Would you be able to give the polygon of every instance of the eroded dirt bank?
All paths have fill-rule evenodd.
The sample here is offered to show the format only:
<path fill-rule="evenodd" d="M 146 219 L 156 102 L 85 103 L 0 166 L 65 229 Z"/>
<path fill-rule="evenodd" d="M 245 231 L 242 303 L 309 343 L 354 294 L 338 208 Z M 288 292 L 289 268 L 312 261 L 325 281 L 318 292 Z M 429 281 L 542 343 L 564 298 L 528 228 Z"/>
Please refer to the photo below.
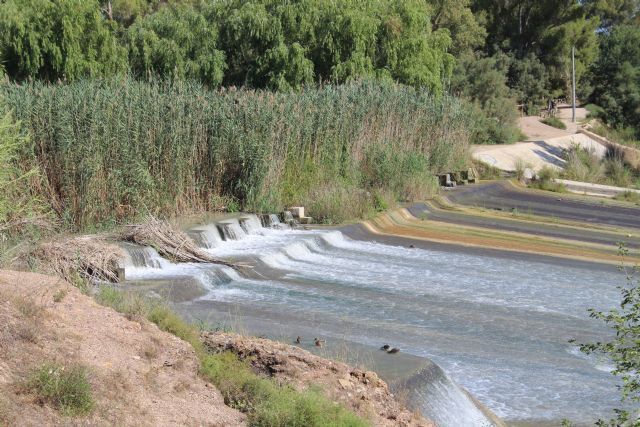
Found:
<path fill-rule="evenodd" d="M 0 271 L 0 424 L 17 425 L 50 425 L 71 424 L 112 425 L 194 425 L 227 426 L 243 425 L 245 418 L 243 414 L 226 406 L 220 393 L 198 376 L 199 363 L 195 353 L 189 344 L 170 334 L 161 331 L 154 325 L 142 319 L 128 319 L 112 310 L 98 305 L 91 297 L 83 295 L 78 289 L 57 278 L 32 273 Z M 21 389 L 30 372 L 45 363 L 56 363 L 68 366 L 79 365 L 87 368 L 96 404 L 90 415 L 81 419 L 69 419 Z"/>
<path fill-rule="evenodd" d="M 190 345 L 141 318 L 130 318 L 100 305 L 63 280 L 40 274 L 0 270 L 0 425 L 163 425 L 237 426 L 247 424 L 245 415 L 225 405 L 223 398 L 217 388 L 198 376 L 199 358 Z M 302 390 L 311 387 L 317 387 L 332 400 L 342 404 L 377 426 L 430 426 L 434 424 L 407 410 L 390 392 L 386 384 L 375 373 L 352 368 L 345 364 L 324 359 L 299 348 L 267 340 L 236 335 L 211 333 L 202 336 L 208 346 L 215 351 L 228 350 L 250 360 L 255 371 Z M 73 418 L 63 415 L 47 403 L 41 401 L 24 386 L 33 370 L 50 363 L 67 367 L 80 366 L 86 368 L 96 404 L 90 415 Z"/>
<path fill-rule="evenodd" d="M 352 368 L 346 364 L 318 357 L 307 351 L 297 347 L 264 339 L 245 337 L 237 334 L 221 333 L 206 333 L 204 337 L 204 344 L 215 351 L 230 351 L 249 361 L 255 369 L 297 389 L 306 389 L 310 387 L 320 387 L 323 393 L 331 399 L 342 404 L 365 418 L 371 420 L 375 426 L 436 426 L 417 414 L 409 411 L 397 401 L 385 382 L 379 378 L 375 372 Z"/>

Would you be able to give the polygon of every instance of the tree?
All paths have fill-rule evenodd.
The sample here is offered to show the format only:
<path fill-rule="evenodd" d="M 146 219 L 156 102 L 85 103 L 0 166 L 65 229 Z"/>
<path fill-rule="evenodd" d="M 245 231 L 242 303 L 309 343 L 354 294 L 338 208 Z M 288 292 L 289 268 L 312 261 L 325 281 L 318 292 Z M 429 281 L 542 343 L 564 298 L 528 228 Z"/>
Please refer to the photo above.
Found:
<path fill-rule="evenodd" d="M 487 44 L 490 54 L 500 51 L 506 52 L 518 61 L 534 55 L 544 65 L 548 78 L 546 90 L 552 97 L 570 93 L 571 69 L 571 48 L 576 47 L 576 66 L 577 78 L 583 83 L 588 67 L 597 58 L 598 46 L 596 31 L 599 25 L 599 17 L 588 15 L 588 10 L 580 0 L 473 0 L 473 12 L 484 14 L 486 18 L 488 35 Z"/>
<path fill-rule="evenodd" d="M 433 31 L 441 29 L 447 29 L 450 33 L 452 41 L 451 53 L 457 56 L 465 52 L 476 50 L 484 45 L 487 32 L 483 25 L 474 15 L 470 7 L 471 0 L 428 0 L 432 10 L 431 15 L 431 19 Z"/>
<path fill-rule="evenodd" d="M 451 81 L 451 91 L 455 94 L 469 100 L 475 104 L 477 112 L 475 116 L 476 120 L 475 134 L 472 140 L 476 143 L 509 143 L 514 142 L 519 138 L 519 133 L 516 123 L 516 105 L 513 92 L 507 84 L 507 73 L 510 63 L 509 57 L 503 54 L 497 54 L 492 57 L 482 57 L 472 53 L 468 53 L 459 58 Z"/>
<path fill-rule="evenodd" d="M 139 19 L 127 30 L 126 37 L 131 71 L 138 77 L 145 77 L 151 75 L 180 79 L 196 79 L 214 88 L 221 84 L 226 66 L 224 53 L 217 48 L 218 31 L 216 25 L 206 19 L 204 15 L 189 5 L 167 5 L 156 12 Z"/>
<path fill-rule="evenodd" d="M 600 34 L 602 44 L 600 57 L 593 67 L 592 72 L 594 88 L 592 101 L 604 109 L 604 118 L 610 125 L 620 128 L 633 127 L 638 138 L 640 138 L 640 28 L 636 25 L 624 25 L 615 27 L 609 32 Z"/>
<path fill-rule="evenodd" d="M 6 68 L 7 75 L 13 79 L 38 78 L 51 81 L 60 79 L 70 81 L 83 76 L 99 76 L 110 75 L 126 69 L 126 59 L 125 50 L 119 45 L 115 35 L 115 27 L 103 19 L 98 2 L 93 0 L 7 0 L 0 4 L 0 59 Z"/>

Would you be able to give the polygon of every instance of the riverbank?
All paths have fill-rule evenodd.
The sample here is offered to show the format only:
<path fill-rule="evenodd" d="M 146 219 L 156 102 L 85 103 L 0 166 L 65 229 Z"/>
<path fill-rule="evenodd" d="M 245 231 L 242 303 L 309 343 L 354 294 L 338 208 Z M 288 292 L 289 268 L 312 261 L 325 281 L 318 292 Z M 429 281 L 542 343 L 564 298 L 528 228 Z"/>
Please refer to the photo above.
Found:
<path fill-rule="evenodd" d="M 200 372 L 198 350 L 186 342 L 139 316 L 124 315 L 97 304 L 91 297 L 84 295 L 75 287 L 57 278 L 31 273 L 0 270 L 0 293 L 4 302 L 0 305 L 0 318 L 3 326 L 0 330 L 0 391 L 0 421 L 9 425 L 54 425 L 70 422 L 86 422 L 94 424 L 147 425 L 205 425 L 238 426 L 247 424 L 246 415 L 228 406 L 227 395 L 223 396 Z M 215 353 L 226 351 L 243 357 L 260 354 L 263 359 L 251 359 L 254 369 L 266 378 L 274 377 L 300 391 L 311 389 L 320 391 L 351 410 L 373 425 L 434 426 L 430 422 L 407 410 L 394 399 L 387 386 L 375 373 L 356 369 L 312 355 L 303 350 L 262 339 L 225 334 L 210 333 L 204 336 L 204 345 Z M 50 366 L 59 363 L 63 370 L 81 366 L 90 388 L 91 408 L 87 414 L 72 417 L 60 409 L 58 402 L 44 398 L 28 388 L 31 373 L 44 364 Z M 270 364 L 261 368 L 255 364 L 257 360 L 269 360 Z M 232 340 L 242 347 L 228 346 Z"/>

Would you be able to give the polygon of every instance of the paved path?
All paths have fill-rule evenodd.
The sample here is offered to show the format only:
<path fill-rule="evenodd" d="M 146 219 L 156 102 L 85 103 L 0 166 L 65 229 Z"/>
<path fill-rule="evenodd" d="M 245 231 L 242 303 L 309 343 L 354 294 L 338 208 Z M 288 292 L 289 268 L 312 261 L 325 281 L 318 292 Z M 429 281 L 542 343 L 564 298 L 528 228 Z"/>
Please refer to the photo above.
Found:
<path fill-rule="evenodd" d="M 520 118 L 518 123 L 520 128 L 527 137 L 527 141 L 503 145 L 476 145 L 471 148 L 472 156 L 475 158 L 505 171 L 515 171 L 519 162 L 523 163 L 527 167 L 535 171 L 539 170 L 545 166 L 557 168 L 562 168 L 565 162 L 562 158 L 562 152 L 575 144 L 594 151 L 598 156 L 603 157 L 607 149 L 601 144 L 586 135 L 577 133 L 578 125 L 571 122 L 571 107 L 563 106 L 559 109 L 558 116 L 567 126 L 567 131 L 548 126 L 540 122 L 540 117 L 534 116 Z M 585 119 L 586 115 L 586 109 L 578 108 L 576 112 L 577 120 Z"/>
<path fill-rule="evenodd" d="M 640 230 L 640 208 L 621 204 L 603 203 L 596 199 L 592 201 L 580 196 L 571 196 L 539 191 L 523 190 L 515 187 L 507 181 L 498 181 L 462 187 L 447 193 L 447 197 L 452 201 L 457 204 L 509 211 L 516 209 L 520 212 L 581 222 L 588 226 L 588 224 L 599 224 Z"/>

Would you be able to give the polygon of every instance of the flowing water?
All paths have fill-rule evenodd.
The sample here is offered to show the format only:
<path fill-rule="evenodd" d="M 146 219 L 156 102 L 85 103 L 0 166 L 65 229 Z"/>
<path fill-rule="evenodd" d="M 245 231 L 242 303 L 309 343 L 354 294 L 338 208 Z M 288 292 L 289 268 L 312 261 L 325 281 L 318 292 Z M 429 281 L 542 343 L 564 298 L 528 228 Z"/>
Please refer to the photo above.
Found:
<path fill-rule="evenodd" d="M 292 339 L 297 336 L 326 338 L 328 343 L 342 341 L 377 349 L 383 342 L 402 348 L 402 352 L 432 360 L 447 374 L 432 368 L 403 382 L 412 390 L 412 404 L 444 426 L 483 425 L 484 417 L 449 380 L 449 376 L 506 420 L 558 420 L 565 418 L 584 423 L 609 414 L 610 408 L 617 406 L 615 385 L 606 361 L 584 356 L 568 340 L 574 338 L 581 341 L 605 338 L 607 331 L 595 320 L 588 318 L 587 308 L 612 308 L 620 298 L 616 287 L 624 280 L 614 267 L 579 268 L 523 259 L 518 260 L 447 251 L 415 249 L 352 239 L 337 230 L 284 230 L 278 218 L 247 216 L 191 229 L 190 234 L 206 250 L 221 258 L 251 262 L 255 267 L 243 276 L 228 268 L 190 264 L 172 264 L 162 259 L 150 249 L 134 249 L 126 269 L 127 280 L 148 280 L 164 277 L 195 277 L 206 289 L 206 294 L 195 300 L 180 303 L 177 308 L 190 318 L 216 322 L 238 322 L 251 332 Z"/>

